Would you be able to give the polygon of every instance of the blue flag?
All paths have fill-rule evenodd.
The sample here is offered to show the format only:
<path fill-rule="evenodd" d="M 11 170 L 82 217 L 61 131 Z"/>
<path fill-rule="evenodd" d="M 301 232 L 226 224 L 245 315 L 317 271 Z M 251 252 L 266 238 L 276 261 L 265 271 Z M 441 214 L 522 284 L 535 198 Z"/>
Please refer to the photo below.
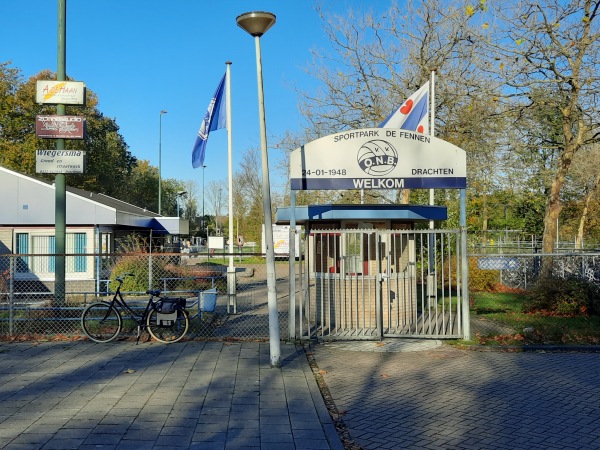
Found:
<path fill-rule="evenodd" d="M 193 148 L 192 159 L 193 168 L 197 168 L 204 165 L 205 153 L 209 132 L 215 130 L 227 127 L 226 82 L 226 73 L 221 80 L 215 93 L 208 106 L 208 108 L 202 122 Z"/>

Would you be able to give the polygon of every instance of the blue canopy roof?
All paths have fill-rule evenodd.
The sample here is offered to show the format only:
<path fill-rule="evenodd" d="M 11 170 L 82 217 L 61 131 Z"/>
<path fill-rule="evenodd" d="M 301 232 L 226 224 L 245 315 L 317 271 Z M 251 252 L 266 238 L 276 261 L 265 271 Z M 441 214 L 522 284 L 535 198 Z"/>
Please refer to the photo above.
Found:
<path fill-rule="evenodd" d="M 380 204 L 376 205 L 354 204 L 349 205 L 339 204 L 326 204 L 320 205 L 296 206 L 295 210 L 296 222 L 299 226 L 309 221 L 326 220 L 399 220 L 416 221 L 447 220 L 447 207 L 443 206 L 438 206 L 399 204 Z M 290 223 L 291 213 L 291 207 L 278 208 L 276 215 L 276 224 L 282 225 L 286 225 Z"/>

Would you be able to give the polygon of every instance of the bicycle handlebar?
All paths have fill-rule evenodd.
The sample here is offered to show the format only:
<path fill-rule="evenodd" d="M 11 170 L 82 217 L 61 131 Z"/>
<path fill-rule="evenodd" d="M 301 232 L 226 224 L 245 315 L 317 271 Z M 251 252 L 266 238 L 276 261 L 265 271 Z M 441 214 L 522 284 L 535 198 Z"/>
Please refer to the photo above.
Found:
<path fill-rule="evenodd" d="M 118 282 L 123 283 L 125 277 L 130 276 L 134 277 L 135 275 L 132 273 L 127 272 L 120 275 L 115 278 Z"/>

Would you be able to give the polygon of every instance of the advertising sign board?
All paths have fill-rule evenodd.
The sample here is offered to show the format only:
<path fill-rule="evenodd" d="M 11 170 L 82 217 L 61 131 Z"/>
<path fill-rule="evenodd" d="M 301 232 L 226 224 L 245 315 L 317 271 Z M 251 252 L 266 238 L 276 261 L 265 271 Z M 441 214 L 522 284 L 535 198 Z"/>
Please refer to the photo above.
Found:
<path fill-rule="evenodd" d="M 274 254 L 279 255 L 288 255 L 290 250 L 290 225 L 272 225 L 273 233 Z M 297 236 L 295 240 L 295 255 L 300 255 L 300 240 L 301 226 L 297 226 Z M 265 227 L 263 223 L 262 228 L 262 253 L 266 253 L 265 238 Z"/>
<path fill-rule="evenodd" d="M 40 138 L 54 138 L 77 139 L 84 139 L 85 135 L 85 128 L 86 122 L 83 116 L 48 115 L 47 115 L 36 115 L 36 136 Z"/>
<path fill-rule="evenodd" d="M 428 135 L 400 129 L 369 128 L 341 132 L 321 138 L 306 144 L 291 153 L 290 166 L 291 188 L 295 190 L 313 190 L 328 189 L 333 190 L 354 189 L 451 188 L 459 189 L 466 188 L 466 152 L 450 143 Z"/>
<path fill-rule="evenodd" d="M 60 104 L 81 105 L 85 105 L 85 85 L 83 82 L 67 81 L 38 80 L 36 84 L 36 102 L 40 104 Z"/>
<path fill-rule="evenodd" d="M 225 248 L 224 245 L 224 238 L 221 236 L 209 236 L 208 239 L 208 245 L 209 249 L 219 249 L 221 250 Z"/>
<path fill-rule="evenodd" d="M 65 174 L 81 174 L 85 173 L 85 152 L 77 150 L 36 150 L 36 173 Z"/>

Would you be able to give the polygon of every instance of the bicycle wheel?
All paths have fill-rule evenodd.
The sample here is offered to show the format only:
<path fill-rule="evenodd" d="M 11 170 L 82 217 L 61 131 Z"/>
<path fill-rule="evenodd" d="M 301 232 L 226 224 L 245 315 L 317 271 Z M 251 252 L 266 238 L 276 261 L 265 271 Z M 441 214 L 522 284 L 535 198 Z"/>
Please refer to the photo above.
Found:
<path fill-rule="evenodd" d="M 181 309 L 172 315 L 174 316 L 158 314 L 156 310 L 152 309 L 147 316 L 147 327 L 150 334 L 153 338 L 160 342 L 167 343 L 172 343 L 181 340 L 185 335 L 189 327 L 189 320 L 187 311 Z"/>
<path fill-rule="evenodd" d="M 81 325 L 84 332 L 87 337 L 96 342 L 102 343 L 111 341 L 118 335 L 122 327 L 122 318 L 116 309 L 107 303 L 101 302 L 97 302 L 86 307 L 82 314 L 81 321 Z"/>

